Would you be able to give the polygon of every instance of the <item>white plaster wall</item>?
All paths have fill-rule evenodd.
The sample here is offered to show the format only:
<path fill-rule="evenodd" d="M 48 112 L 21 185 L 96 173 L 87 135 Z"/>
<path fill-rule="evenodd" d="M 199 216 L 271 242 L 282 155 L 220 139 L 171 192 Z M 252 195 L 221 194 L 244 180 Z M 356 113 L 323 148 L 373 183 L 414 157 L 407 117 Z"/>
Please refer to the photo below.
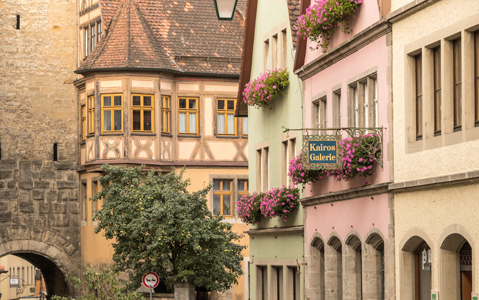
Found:
<path fill-rule="evenodd" d="M 442 0 L 393 25 L 393 84 L 394 106 L 394 159 L 395 181 L 398 182 L 470 171 L 479 169 L 479 161 L 474 154 L 479 146 L 479 140 L 461 143 L 446 147 L 406 154 L 406 145 L 407 139 L 405 122 L 406 114 L 413 113 L 405 111 L 405 66 L 406 53 L 404 49 L 406 45 L 419 40 L 423 37 L 437 32 L 444 28 L 478 13 L 479 7 L 477 0 Z M 392 0 L 393 10 L 409 2 L 409 0 Z"/>

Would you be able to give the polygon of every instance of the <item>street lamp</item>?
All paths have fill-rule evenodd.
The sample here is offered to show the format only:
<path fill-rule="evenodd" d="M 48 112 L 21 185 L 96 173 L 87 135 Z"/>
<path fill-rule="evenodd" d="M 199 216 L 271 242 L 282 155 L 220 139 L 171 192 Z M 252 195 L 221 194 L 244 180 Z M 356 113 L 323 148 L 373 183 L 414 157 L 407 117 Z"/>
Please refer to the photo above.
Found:
<path fill-rule="evenodd" d="M 221 20 L 232 20 L 234 15 L 234 13 L 237 3 L 238 0 L 214 0 L 218 19 Z"/>

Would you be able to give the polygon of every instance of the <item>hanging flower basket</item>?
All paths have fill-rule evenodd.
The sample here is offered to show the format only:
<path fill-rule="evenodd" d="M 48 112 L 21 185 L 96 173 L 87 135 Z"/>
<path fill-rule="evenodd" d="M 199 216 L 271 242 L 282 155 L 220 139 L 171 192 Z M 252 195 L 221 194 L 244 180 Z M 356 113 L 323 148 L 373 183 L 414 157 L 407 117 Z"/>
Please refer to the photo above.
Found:
<path fill-rule="evenodd" d="M 299 154 L 294 157 L 290 162 L 288 175 L 292 180 L 295 185 L 299 184 L 303 184 L 313 182 L 318 179 L 322 178 L 324 171 L 322 170 L 316 170 L 305 168 L 304 169 L 303 158 L 302 159 L 303 154 L 302 149 Z"/>
<path fill-rule="evenodd" d="M 243 195 L 237 202 L 238 214 L 241 220 L 245 223 L 252 224 L 256 224 L 265 218 L 261 213 L 260 207 L 261 203 L 261 199 L 265 195 L 262 193 L 253 192 L 255 193 Z"/>
<path fill-rule="evenodd" d="M 286 222 L 289 215 L 291 215 L 298 206 L 299 190 L 295 188 L 292 189 L 290 188 L 283 187 L 279 189 L 275 188 L 265 193 L 261 201 L 261 205 L 260 207 L 262 215 L 266 218 L 284 217 L 284 222 Z"/>
<path fill-rule="evenodd" d="M 330 43 L 330 40 L 337 27 L 343 32 L 347 34 L 351 33 L 352 31 L 349 27 L 348 20 L 357 10 L 360 4 L 362 4 L 363 0 L 314 0 L 314 3 L 307 8 L 306 13 L 300 16 L 298 20 L 298 35 L 304 39 L 308 38 L 313 42 L 317 43 L 316 50 L 321 46 L 323 53 L 327 52 Z"/>
<path fill-rule="evenodd" d="M 284 68 L 279 68 L 272 70 L 268 70 L 255 79 L 247 83 L 243 92 L 243 99 L 246 104 L 250 106 L 254 106 L 255 108 L 266 107 L 273 108 L 273 100 L 280 94 L 285 95 L 285 89 L 289 83 L 289 72 Z"/>
<path fill-rule="evenodd" d="M 255 193 L 242 196 L 240 200 L 237 201 L 238 211 L 239 216 L 242 221 L 249 224 L 256 224 L 263 220 L 278 217 L 282 218 L 286 222 L 288 217 L 296 210 L 299 205 L 298 198 L 299 200 L 299 190 L 296 188 L 289 188 L 283 187 L 279 189 L 275 188 L 265 193 Z"/>

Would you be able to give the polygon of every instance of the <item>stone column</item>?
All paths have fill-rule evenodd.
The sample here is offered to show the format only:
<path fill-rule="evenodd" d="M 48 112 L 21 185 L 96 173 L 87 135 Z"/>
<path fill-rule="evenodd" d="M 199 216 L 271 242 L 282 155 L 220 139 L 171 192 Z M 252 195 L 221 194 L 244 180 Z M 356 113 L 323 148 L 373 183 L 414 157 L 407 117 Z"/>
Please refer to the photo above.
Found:
<path fill-rule="evenodd" d="M 175 282 L 174 285 L 174 299 L 177 300 L 195 300 L 195 285 L 191 282 Z"/>

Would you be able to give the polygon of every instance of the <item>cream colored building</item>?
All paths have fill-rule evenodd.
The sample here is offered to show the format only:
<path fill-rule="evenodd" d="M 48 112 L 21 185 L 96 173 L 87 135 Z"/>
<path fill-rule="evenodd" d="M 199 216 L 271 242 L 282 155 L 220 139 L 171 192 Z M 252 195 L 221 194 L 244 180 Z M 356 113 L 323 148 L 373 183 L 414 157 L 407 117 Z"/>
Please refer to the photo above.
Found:
<path fill-rule="evenodd" d="M 37 268 L 27 261 L 14 255 L 7 255 L 0 258 L 0 265 L 4 266 L 7 273 L 1 276 L 0 277 L 0 293 L 2 294 L 1 299 L 6 300 L 18 299 L 22 297 L 26 297 L 38 295 L 38 291 L 35 290 Z M 18 279 L 19 286 L 10 286 L 10 279 Z M 46 290 L 44 285 L 42 290 Z"/>
<path fill-rule="evenodd" d="M 477 251 L 479 244 L 479 221 L 476 217 L 476 212 L 479 207 L 479 161 L 476 154 L 479 147 L 479 26 L 479 4 L 474 0 L 413 1 L 405 0 L 392 0 L 392 12 L 387 16 L 393 24 L 393 71 L 394 167 L 394 183 L 389 187 L 394 193 L 396 291 L 397 299 L 445 299 L 449 300 L 470 299 L 479 291 L 479 281 Z"/>

